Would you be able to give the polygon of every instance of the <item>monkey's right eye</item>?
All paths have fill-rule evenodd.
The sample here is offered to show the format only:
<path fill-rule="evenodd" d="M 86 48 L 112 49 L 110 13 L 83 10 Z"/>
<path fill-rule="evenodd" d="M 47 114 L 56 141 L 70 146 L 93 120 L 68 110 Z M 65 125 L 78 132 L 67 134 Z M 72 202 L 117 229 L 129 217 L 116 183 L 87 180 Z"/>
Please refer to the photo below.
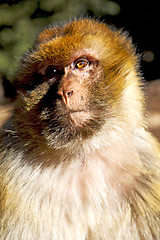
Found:
<path fill-rule="evenodd" d="M 80 59 L 76 61 L 75 66 L 76 68 L 80 69 L 85 68 L 88 64 L 89 66 L 89 63 L 87 59 Z"/>

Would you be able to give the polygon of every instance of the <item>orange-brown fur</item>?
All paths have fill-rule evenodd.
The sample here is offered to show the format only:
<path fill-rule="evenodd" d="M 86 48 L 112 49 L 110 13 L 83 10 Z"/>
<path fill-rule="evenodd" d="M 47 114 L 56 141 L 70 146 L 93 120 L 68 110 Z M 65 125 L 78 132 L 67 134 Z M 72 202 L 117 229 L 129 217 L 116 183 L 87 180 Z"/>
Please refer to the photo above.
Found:
<path fill-rule="evenodd" d="M 138 68 L 138 59 L 130 39 L 123 32 L 112 30 L 103 23 L 88 19 L 79 19 L 62 26 L 49 27 L 40 33 L 33 49 L 24 56 L 19 74 L 16 83 L 19 93 L 12 118 L 3 127 L 1 133 L 0 172 L 0 239 L 13 240 L 17 239 L 30 240 L 83 240 L 160 240 L 160 149 L 159 144 L 147 130 L 146 122 L 144 116 L 144 99 L 141 87 L 141 80 Z M 78 69 L 76 64 L 79 59 L 87 65 L 82 69 Z"/>

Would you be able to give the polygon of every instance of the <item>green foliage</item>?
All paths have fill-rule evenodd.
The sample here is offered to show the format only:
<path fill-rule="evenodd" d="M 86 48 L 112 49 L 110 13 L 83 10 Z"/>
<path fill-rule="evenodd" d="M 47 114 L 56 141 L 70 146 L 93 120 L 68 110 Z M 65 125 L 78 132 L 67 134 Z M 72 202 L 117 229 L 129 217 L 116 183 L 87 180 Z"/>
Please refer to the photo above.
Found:
<path fill-rule="evenodd" d="M 0 75 L 7 79 L 11 80 L 16 77 L 16 71 L 20 61 L 20 57 L 32 44 L 34 40 L 36 35 L 45 25 L 50 24 L 54 24 L 58 22 L 65 21 L 76 16 L 83 16 L 92 15 L 101 17 L 107 15 L 115 15 L 119 14 L 120 8 L 118 4 L 113 1 L 105 0 L 27 0 L 21 1 L 12 0 L 8 1 L 1 1 L 4 3 L 0 3 Z"/>

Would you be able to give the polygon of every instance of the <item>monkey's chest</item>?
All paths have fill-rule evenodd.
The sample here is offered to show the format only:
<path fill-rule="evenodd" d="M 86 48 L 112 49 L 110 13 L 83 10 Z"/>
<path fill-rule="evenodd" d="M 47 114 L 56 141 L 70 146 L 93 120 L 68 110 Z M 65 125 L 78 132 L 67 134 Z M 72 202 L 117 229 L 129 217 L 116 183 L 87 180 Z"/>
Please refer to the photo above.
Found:
<path fill-rule="evenodd" d="M 27 233 L 27 227 L 32 229 L 32 231 L 35 235 L 34 239 L 61 239 L 65 240 L 72 239 L 76 240 L 80 239 L 116 239 L 114 233 L 117 227 L 118 222 L 120 219 L 120 200 L 116 191 L 112 189 L 105 174 L 105 170 L 101 161 L 98 165 L 94 164 L 88 166 L 84 169 L 72 168 L 62 172 L 62 169 L 56 169 L 53 174 L 52 170 L 47 170 L 39 175 L 36 181 L 38 184 L 33 187 L 32 184 L 28 184 L 27 193 L 28 198 L 26 202 L 23 201 L 23 206 L 21 206 L 21 214 L 20 218 L 24 221 L 24 218 L 27 223 L 24 229 Z M 36 237 L 40 230 L 43 236 Z M 31 211 L 28 211 L 29 207 Z"/>
<path fill-rule="evenodd" d="M 11 240 L 9 239 L 42 240 L 46 239 L 51 240 L 83 240 L 87 239 L 92 240 L 106 239 L 115 240 L 127 239 L 116 236 L 121 236 L 119 223 L 123 214 L 123 228 L 126 229 L 127 223 L 126 218 L 130 217 L 130 211 L 129 206 L 124 205 L 117 189 L 112 187 L 109 175 L 106 175 L 106 169 L 104 161 L 95 159 L 83 167 L 80 167 L 78 163 L 66 168 L 60 166 L 54 169 L 52 168 L 48 168 L 41 170 L 40 168 L 34 169 L 28 166 L 24 166 L 17 174 L 16 180 L 11 180 L 8 186 L 8 196 L 14 196 L 7 198 L 6 205 L 9 209 L 6 210 L 6 215 L 3 216 L 2 222 L 8 221 L 6 233 L 2 239 Z M 15 213 L 13 218 L 7 215 L 9 211 Z M 12 176 L 17 170 L 13 169 Z"/>

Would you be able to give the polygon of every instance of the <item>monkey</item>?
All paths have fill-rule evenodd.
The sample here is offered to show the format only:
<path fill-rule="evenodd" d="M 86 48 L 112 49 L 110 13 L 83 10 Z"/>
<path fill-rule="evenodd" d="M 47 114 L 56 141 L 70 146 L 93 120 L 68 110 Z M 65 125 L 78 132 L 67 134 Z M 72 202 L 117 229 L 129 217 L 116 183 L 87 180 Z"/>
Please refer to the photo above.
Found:
<path fill-rule="evenodd" d="M 113 28 L 105 23 L 94 19 L 86 18 L 79 18 L 63 24 L 49 26 L 42 30 L 31 49 L 23 56 L 15 82 L 18 96 L 11 117 L 3 126 L 1 130 L 0 151 L 0 240 L 90 240 L 160 240 L 160 147 L 158 141 L 148 130 L 146 117 L 142 75 L 140 69 L 140 58 L 130 36 L 122 30 Z"/>

